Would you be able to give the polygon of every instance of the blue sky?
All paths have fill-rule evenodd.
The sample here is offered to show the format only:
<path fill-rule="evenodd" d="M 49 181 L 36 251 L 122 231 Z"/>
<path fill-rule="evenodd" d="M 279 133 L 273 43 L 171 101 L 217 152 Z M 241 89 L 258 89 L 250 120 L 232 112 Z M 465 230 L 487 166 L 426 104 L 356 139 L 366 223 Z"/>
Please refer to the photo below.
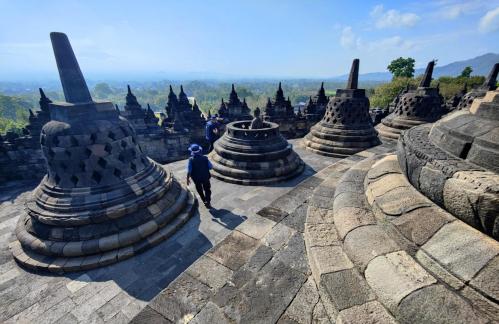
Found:
<path fill-rule="evenodd" d="M 422 67 L 431 59 L 438 59 L 440 65 L 477 56 L 489 52 L 499 53 L 499 0 L 374 1 L 288 0 L 191 0 L 94 1 L 55 0 L 35 1 L 0 0 L 0 80 L 53 78 L 57 76 L 48 32 L 59 31 L 67 33 L 86 76 L 92 78 L 140 78 L 160 79 L 192 76 L 247 77 L 298 77 L 323 78 L 347 73 L 353 58 L 361 58 L 361 73 L 384 71 L 391 60 L 400 56 L 415 57 L 417 67 Z"/>

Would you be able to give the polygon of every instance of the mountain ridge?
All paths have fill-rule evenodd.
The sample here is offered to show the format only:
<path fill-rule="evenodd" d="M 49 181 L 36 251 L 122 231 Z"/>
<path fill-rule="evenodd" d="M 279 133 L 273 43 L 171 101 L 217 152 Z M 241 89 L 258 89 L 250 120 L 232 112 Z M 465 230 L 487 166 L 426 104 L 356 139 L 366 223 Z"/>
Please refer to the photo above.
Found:
<path fill-rule="evenodd" d="M 470 59 L 453 62 L 442 66 L 435 66 L 433 74 L 433 78 L 437 78 L 443 76 L 450 76 L 454 77 L 460 75 L 463 69 L 467 66 L 471 66 L 473 70 L 472 75 L 482 75 L 487 76 L 490 70 L 495 63 L 499 63 L 499 54 L 495 53 L 487 53 Z M 393 75 L 389 72 L 372 72 L 372 73 L 359 74 L 359 78 L 360 78 L 366 81 L 390 81 Z M 348 80 L 348 73 L 343 75 L 331 78 L 334 80 Z M 425 68 L 415 69 L 415 76 L 425 73 Z"/>

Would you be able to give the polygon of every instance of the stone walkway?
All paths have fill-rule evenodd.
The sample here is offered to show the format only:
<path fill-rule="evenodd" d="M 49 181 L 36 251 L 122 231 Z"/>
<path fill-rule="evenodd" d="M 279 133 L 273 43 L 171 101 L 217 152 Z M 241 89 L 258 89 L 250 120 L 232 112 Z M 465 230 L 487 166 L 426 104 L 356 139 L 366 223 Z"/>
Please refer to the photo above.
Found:
<path fill-rule="evenodd" d="M 273 252 L 271 258 L 276 261 L 261 263 L 262 269 L 257 269 L 259 262 L 247 271 L 267 271 L 269 282 L 285 270 L 280 263 L 287 265 L 293 270 L 284 281 L 275 283 L 275 292 L 281 291 L 287 281 L 296 281 L 295 292 L 313 288 L 313 281 L 307 277 L 309 273 L 302 236 L 304 217 L 304 208 L 300 206 L 311 193 L 311 188 L 320 183 L 319 172 L 338 160 L 312 154 L 299 147 L 294 148 L 307 165 L 305 172 L 297 178 L 274 186 L 258 187 L 239 186 L 220 182 L 214 179 L 212 183 L 214 211 L 209 211 L 202 207 L 184 227 L 170 239 L 138 256 L 115 265 L 90 271 L 59 276 L 31 273 L 16 265 L 8 248 L 8 244 L 13 241 L 13 230 L 25 202 L 36 183 L 31 182 L 12 182 L 0 185 L 0 322 L 17 323 L 126 323 L 136 316 L 146 305 L 176 278 L 178 282 L 182 280 L 196 280 L 196 273 L 203 273 L 202 269 L 211 267 L 215 263 L 221 266 L 226 255 L 238 255 L 238 258 L 226 260 L 230 266 L 223 265 L 233 273 L 255 251 L 268 256 L 269 251 L 259 244 L 265 229 L 275 228 L 268 243 Z M 178 179 L 183 181 L 185 177 L 185 160 L 170 165 Z M 287 307 L 289 303 L 278 298 L 270 300 L 276 308 Z M 227 237 L 228 250 L 212 248 Z M 270 204 L 270 208 L 264 209 L 263 217 L 255 214 Z M 230 246 L 237 245 L 237 253 L 231 253 Z M 201 283 L 200 293 L 207 287 L 206 283 Z M 191 264 L 193 269 L 180 276 Z M 305 291 L 300 294 L 306 297 L 310 295 Z M 214 277 L 215 282 L 225 277 Z M 210 283 L 217 288 L 220 283 Z M 256 280 L 253 285 L 262 284 Z M 246 250 L 246 255 L 238 250 Z M 321 318 L 319 308 L 315 307 Z M 269 315 L 272 320 L 276 315 Z M 240 225 L 237 231 L 232 230 Z"/>
<path fill-rule="evenodd" d="M 331 323 L 310 268 L 304 241 L 304 234 L 308 206 L 322 207 L 329 202 L 323 197 L 316 199 L 310 199 L 313 192 L 319 190 L 324 180 L 331 174 L 337 174 L 339 178 L 349 167 L 375 153 L 383 153 L 389 151 L 391 147 L 376 147 L 367 152 L 362 152 L 329 166 L 303 182 L 262 209 L 254 216 L 241 224 L 221 242 L 208 251 L 164 290 L 142 311 L 135 318 L 133 323 L 325 323 Z"/>

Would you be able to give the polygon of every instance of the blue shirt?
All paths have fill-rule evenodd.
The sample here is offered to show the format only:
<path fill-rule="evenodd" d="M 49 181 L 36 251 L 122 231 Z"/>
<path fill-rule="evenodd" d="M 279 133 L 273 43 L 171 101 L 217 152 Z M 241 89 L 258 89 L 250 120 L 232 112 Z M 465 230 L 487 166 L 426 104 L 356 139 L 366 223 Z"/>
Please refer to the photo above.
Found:
<path fill-rule="evenodd" d="M 190 175 L 192 172 L 192 159 L 189 159 L 188 162 L 187 169 L 187 173 Z M 213 167 L 210 161 L 209 160 L 208 158 L 207 160 L 208 164 L 208 168 L 210 171 Z"/>
<path fill-rule="evenodd" d="M 216 129 L 218 129 L 218 122 L 214 122 L 210 120 L 206 123 L 205 132 L 205 138 L 210 141 L 211 140 L 217 139 L 218 135 L 213 131 Z"/>

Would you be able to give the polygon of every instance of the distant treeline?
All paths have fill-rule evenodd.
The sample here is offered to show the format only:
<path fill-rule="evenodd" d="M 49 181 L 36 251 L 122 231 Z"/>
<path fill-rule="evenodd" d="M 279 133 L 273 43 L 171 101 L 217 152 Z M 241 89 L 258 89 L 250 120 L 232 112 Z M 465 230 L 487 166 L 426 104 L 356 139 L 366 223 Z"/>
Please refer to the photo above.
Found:
<path fill-rule="evenodd" d="M 19 84 L 15 86 L 10 82 L 8 86 L 0 83 L 0 115 L 0 133 L 3 134 L 9 130 L 19 132 L 27 122 L 29 108 L 38 110 L 39 90 L 31 84 L 24 86 Z M 194 97 L 203 112 L 211 111 L 212 113 L 218 110 L 222 96 L 227 101 L 231 87 L 231 82 L 209 81 L 187 81 L 182 83 L 186 94 L 190 97 Z M 133 92 L 137 97 L 140 104 L 145 108 L 148 102 L 154 111 L 163 112 L 168 99 L 169 85 L 172 84 L 174 91 L 178 94 L 181 82 L 173 81 L 162 81 L 158 82 L 130 83 Z M 408 83 L 413 86 L 417 86 L 420 78 L 407 78 L 399 77 L 387 83 L 377 82 L 360 82 L 360 87 L 367 89 L 367 93 L 371 102 L 371 107 L 383 107 L 389 104 L 402 88 Z M 240 81 L 235 84 L 236 90 L 241 100 L 245 97 L 250 108 L 264 107 L 268 97 L 274 97 L 279 80 L 253 80 L 251 81 Z M 320 87 L 320 80 L 282 80 L 282 86 L 286 97 L 288 96 L 294 105 L 308 100 L 309 96 L 315 95 Z M 95 99 L 112 101 L 122 109 L 125 103 L 126 91 L 126 83 L 110 82 L 100 82 L 91 84 L 92 95 Z M 484 77 L 477 77 L 441 77 L 432 83 L 440 83 L 440 91 L 445 98 L 449 98 L 460 91 L 465 81 L 469 87 L 483 83 Z M 53 101 L 64 101 L 62 91 L 52 85 L 44 88 L 46 95 Z M 328 81 L 324 83 L 327 95 L 333 95 L 336 89 L 345 87 L 345 82 Z"/>

